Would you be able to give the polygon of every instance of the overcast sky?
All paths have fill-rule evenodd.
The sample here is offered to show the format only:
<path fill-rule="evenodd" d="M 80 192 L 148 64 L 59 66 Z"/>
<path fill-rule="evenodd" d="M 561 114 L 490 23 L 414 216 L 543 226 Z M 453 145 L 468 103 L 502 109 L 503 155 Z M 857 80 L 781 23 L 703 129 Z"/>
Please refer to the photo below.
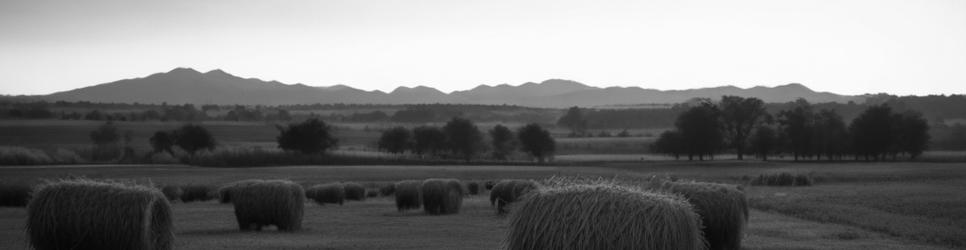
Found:
<path fill-rule="evenodd" d="M 875 93 L 914 94 L 966 93 L 966 0 L 814 0 L 792 1 L 767 0 L 637 1 L 401 0 L 296 1 L 182 0 L 177 1 L 93 0 L 1 0 L 0 5 L 0 94 L 43 94 L 172 70 L 176 67 L 191 67 L 203 72 L 218 68 L 239 76 L 318 86 L 344 84 L 363 89 L 389 91 L 398 86 L 428 85 L 447 92 L 471 88 L 480 84 L 517 84 L 554 78 L 569 79 L 597 86 L 635 86 L 660 89 L 681 89 L 729 85 L 745 87 L 801 83 L 815 90 L 849 94 Z"/>

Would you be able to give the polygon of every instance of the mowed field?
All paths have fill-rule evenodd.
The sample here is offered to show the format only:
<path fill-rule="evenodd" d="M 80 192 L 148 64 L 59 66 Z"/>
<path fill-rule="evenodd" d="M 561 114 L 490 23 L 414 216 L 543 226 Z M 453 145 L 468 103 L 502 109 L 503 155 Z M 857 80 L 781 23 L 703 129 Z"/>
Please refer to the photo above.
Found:
<path fill-rule="evenodd" d="M 669 162 L 618 163 L 589 166 L 307 166 L 252 168 L 208 168 L 172 165 L 134 166 L 46 166 L 0 167 L 0 181 L 33 183 L 66 176 L 83 176 L 94 178 L 122 179 L 159 184 L 205 184 L 216 185 L 248 178 L 277 178 L 290 179 L 304 185 L 334 181 L 351 181 L 370 183 L 438 177 L 458 178 L 464 180 L 486 180 L 508 178 L 544 178 L 555 175 L 576 175 L 624 178 L 639 178 L 657 175 L 721 182 L 740 183 L 744 177 L 775 171 L 811 173 L 818 181 L 812 187 L 746 187 L 753 208 L 743 244 L 746 249 L 945 249 L 965 247 L 966 223 L 966 164 L 954 163 L 812 163 L 719 161 L 711 163 Z M 397 212 L 390 197 L 373 198 L 363 202 L 349 202 L 342 206 L 306 203 L 305 230 L 295 233 L 281 233 L 271 230 L 255 233 L 238 231 L 231 205 L 218 204 L 214 201 L 173 205 L 177 249 L 500 249 L 506 231 L 507 217 L 496 215 L 483 194 L 465 199 L 463 210 L 457 215 L 431 216 L 417 211 Z M 26 212 L 23 208 L 0 208 L 0 249 L 27 249 L 24 227 Z"/>

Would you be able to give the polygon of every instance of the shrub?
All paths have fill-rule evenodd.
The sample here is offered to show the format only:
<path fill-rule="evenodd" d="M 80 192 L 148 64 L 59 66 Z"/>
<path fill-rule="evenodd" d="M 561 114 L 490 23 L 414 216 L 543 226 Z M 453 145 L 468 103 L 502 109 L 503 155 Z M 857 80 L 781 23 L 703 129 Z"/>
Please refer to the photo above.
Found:
<path fill-rule="evenodd" d="M 422 196 L 420 192 L 420 182 L 415 180 L 407 180 L 398 182 L 394 185 L 395 201 L 398 211 L 402 211 L 420 208 L 422 203 Z"/>
<path fill-rule="evenodd" d="M 198 201 L 207 201 L 211 200 L 215 198 L 213 187 L 206 185 L 194 184 L 189 185 L 185 185 L 181 187 L 182 193 L 181 200 L 186 203 Z"/>
<path fill-rule="evenodd" d="M 322 153 L 331 148 L 335 147 L 338 142 L 331 133 L 332 128 L 324 122 L 318 119 L 310 119 L 298 124 L 290 124 L 286 127 L 278 126 L 279 134 L 277 138 L 278 147 L 286 151 L 299 152 L 303 154 L 313 154 Z"/>
<path fill-rule="evenodd" d="M 31 186 L 24 184 L 0 184 L 0 206 L 21 207 L 26 206 L 30 199 Z"/>
<path fill-rule="evenodd" d="M 183 191 L 180 187 L 176 186 L 169 185 L 167 186 L 162 187 L 161 191 L 164 195 L 169 201 L 175 201 L 180 200 L 183 195 Z"/>
<path fill-rule="evenodd" d="M 0 165 L 40 165 L 53 163 L 53 161 L 45 152 L 40 150 L 21 147 L 14 147 L 0 146 Z"/>
<path fill-rule="evenodd" d="M 511 216 L 506 241 L 507 249 L 515 250 L 524 249 L 703 249 L 705 246 L 701 236 L 700 218 L 683 198 L 673 195 L 644 191 L 640 189 L 615 185 L 598 184 L 596 185 L 571 185 L 551 188 L 534 192 L 515 209 Z"/>
<path fill-rule="evenodd" d="M 420 192 L 422 196 L 423 206 L 425 212 L 432 215 L 453 214 L 458 213 L 462 205 L 463 193 L 462 185 L 459 180 L 453 179 L 427 179 L 422 184 L 420 188 Z"/>
<path fill-rule="evenodd" d="M 364 201 L 366 198 L 366 191 L 365 187 L 357 183 L 352 182 L 344 183 L 345 195 L 345 200 Z"/>
<path fill-rule="evenodd" d="M 326 203 L 338 204 L 342 205 L 345 201 L 346 197 L 346 190 L 344 185 L 340 183 L 332 183 L 328 184 L 315 185 L 309 188 L 307 192 L 307 197 L 311 199 L 320 205 L 324 205 Z"/>
<path fill-rule="evenodd" d="M 480 192 L 480 184 L 477 182 L 468 182 L 466 186 L 467 187 L 467 191 L 469 195 L 478 195 Z"/>
<path fill-rule="evenodd" d="M 299 185 L 287 180 L 267 180 L 255 182 L 248 182 L 244 185 L 235 186 L 230 192 L 240 230 L 244 231 L 253 230 L 260 231 L 263 226 L 274 225 L 281 231 L 295 231 L 301 229 L 305 196 L 303 188 Z"/>
<path fill-rule="evenodd" d="M 496 184 L 490 194 L 490 204 L 496 206 L 497 214 L 502 214 L 507 212 L 506 206 L 507 206 L 511 203 L 519 201 L 525 195 L 532 190 L 537 189 L 537 186 L 535 182 L 527 180 L 502 180 Z"/>
<path fill-rule="evenodd" d="M 27 233 L 31 245 L 35 249 L 140 249 L 146 250 L 165 249 L 172 249 L 174 237 L 170 204 L 161 192 L 155 188 L 142 186 L 84 180 L 64 180 L 45 184 L 38 188 L 33 199 L 28 206 Z"/>
<path fill-rule="evenodd" d="M 663 182 L 658 189 L 680 195 L 687 199 L 693 206 L 695 210 L 701 217 L 703 227 L 703 233 L 710 250 L 734 250 L 741 249 L 741 239 L 748 220 L 748 211 L 747 200 L 743 191 L 738 190 L 735 186 L 722 184 L 694 182 Z"/>
<path fill-rule="evenodd" d="M 806 174 L 798 173 L 781 172 L 779 173 L 774 173 L 762 174 L 753 180 L 752 179 L 751 185 L 776 186 L 809 186 L 813 185 L 814 181 L 812 177 Z"/>
<path fill-rule="evenodd" d="M 388 183 L 379 188 L 379 191 L 382 196 L 389 196 L 394 194 L 395 192 L 395 184 L 393 183 Z"/>

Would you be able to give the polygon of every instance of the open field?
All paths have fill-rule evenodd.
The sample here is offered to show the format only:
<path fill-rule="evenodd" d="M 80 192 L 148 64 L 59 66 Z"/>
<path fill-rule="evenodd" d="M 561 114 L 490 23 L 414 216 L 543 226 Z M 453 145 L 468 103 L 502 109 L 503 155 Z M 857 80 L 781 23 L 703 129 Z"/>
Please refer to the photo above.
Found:
<path fill-rule="evenodd" d="M 617 163 L 600 166 L 307 166 L 250 168 L 208 168 L 168 165 L 117 166 L 46 166 L 0 167 L 0 181 L 35 183 L 45 178 L 56 178 L 70 175 L 97 178 L 127 179 L 158 184 L 219 184 L 247 178 L 280 178 L 291 179 L 304 185 L 334 181 L 355 181 L 364 183 L 442 177 L 476 180 L 511 178 L 543 178 L 554 175 L 584 175 L 627 178 L 667 175 L 704 180 L 738 183 L 744 177 L 775 171 L 811 173 L 818 181 L 813 187 L 747 187 L 753 211 L 745 240 L 746 249 L 922 249 L 952 247 L 964 248 L 962 236 L 966 229 L 962 207 L 966 207 L 966 201 L 960 193 L 966 186 L 966 165 L 946 163 L 772 163 L 723 161 L 713 163 L 671 162 Z M 306 230 L 292 235 L 271 231 L 260 233 L 237 232 L 231 207 L 210 202 L 174 205 L 178 249 L 259 249 L 268 248 L 291 249 L 355 249 L 391 248 L 396 249 L 498 249 L 506 229 L 506 219 L 495 215 L 483 195 L 467 199 L 460 215 L 428 216 L 416 211 L 397 213 L 390 199 L 380 198 L 339 206 L 307 204 Z M 20 250 L 24 243 L 23 222 L 25 215 L 23 208 L 1 208 L 0 213 L 0 240 Z"/>

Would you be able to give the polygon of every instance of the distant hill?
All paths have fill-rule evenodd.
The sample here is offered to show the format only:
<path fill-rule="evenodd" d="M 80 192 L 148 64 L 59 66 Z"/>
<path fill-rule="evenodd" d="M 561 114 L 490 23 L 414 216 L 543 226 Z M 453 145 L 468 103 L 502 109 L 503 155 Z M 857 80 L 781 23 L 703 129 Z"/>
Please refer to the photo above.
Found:
<path fill-rule="evenodd" d="M 756 87 L 744 89 L 732 86 L 666 91 L 633 87 L 617 87 L 599 88 L 568 80 L 552 79 L 537 83 L 530 82 L 515 86 L 503 84 L 494 86 L 482 85 L 469 90 L 445 93 L 433 88 L 422 86 L 412 88 L 400 87 L 389 93 L 378 91 L 366 91 L 343 85 L 327 87 L 315 87 L 302 84 L 286 84 L 275 81 L 265 81 L 254 78 L 241 78 L 219 70 L 202 73 L 189 68 L 178 68 L 168 72 L 153 74 L 147 77 L 123 80 L 35 97 L 39 99 L 54 101 L 80 101 L 126 103 L 166 103 L 179 104 L 183 103 L 233 105 L 272 105 L 328 103 L 368 104 L 411 104 L 430 103 L 505 104 L 538 107 L 598 106 L 657 103 L 680 103 L 696 98 L 708 98 L 717 99 L 724 94 L 760 98 L 767 102 L 788 102 L 802 97 L 814 103 L 825 102 L 845 103 L 851 101 L 861 103 L 865 97 L 839 95 L 826 92 L 816 92 L 800 84 L 791 84 L 774 87 Z"/>

